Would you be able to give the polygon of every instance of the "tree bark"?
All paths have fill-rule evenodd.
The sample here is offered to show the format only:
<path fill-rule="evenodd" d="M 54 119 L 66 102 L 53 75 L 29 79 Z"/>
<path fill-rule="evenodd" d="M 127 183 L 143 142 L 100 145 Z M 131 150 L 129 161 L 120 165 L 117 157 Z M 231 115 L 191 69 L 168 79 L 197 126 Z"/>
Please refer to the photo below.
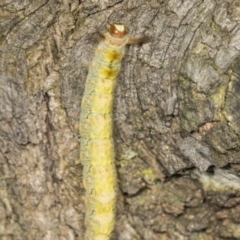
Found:
<path fill-rule="evenodd" d="M 114 107 L 114 136 L 119 184 L 116 227 L 111 239 L 127 240 L 140 239 L 146 240 L 171 239 L 240 239 L 240 136 L 240 16 L 240 0 L 197 0 L 103 1 L 51 0 L 21 1 L 1 0 L 0 5 L 0 122 L 0 238 L 5 240 L 12 239 L 83 239 L 84 230 L 84 193 L 82 181 L 82 167 L 78 152 L 81 141 L 79 131 L 80 106 L 89 64 L 99 40 L 98 32 L 105 32 L 109 23 L 120 22 L 128 27 L 129 35 L 134 37 L 149 36 L 151 41 L 141 46 L 132 45 L 128 47 L 116 88 Z"/>

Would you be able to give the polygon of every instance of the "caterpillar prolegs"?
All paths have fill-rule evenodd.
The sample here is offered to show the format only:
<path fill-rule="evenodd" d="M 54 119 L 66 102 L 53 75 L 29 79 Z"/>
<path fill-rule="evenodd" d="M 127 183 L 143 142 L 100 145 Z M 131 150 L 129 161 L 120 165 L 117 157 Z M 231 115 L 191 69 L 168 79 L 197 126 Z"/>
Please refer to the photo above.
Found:
<path fill-rule="evenodd" d="M 120 24 L 111 24 L 108 29 L 108 32 L 102 35 L 102 40 L 96 50 L 95 55 L 90 65 L 81 106 L 80 123 L 81 144 L 80 157 L 83 164 L 83 182 L 85 189 L 85 205 L 86 209 L 85 222 L 86 229 L 85 240 L 108 240 L 114 227 L 115 217 L 115 206 L 117 190 L 117 186 L 116 171 L 114 161 L 114 146 L 112 136 L 112 106 L 115 81 L 121 66 L 121 60 L 124 55 L 126 44 L 139 43 L 144 41 L 144 38 L 133 39 L 128 37 L 124 26 Z"/>

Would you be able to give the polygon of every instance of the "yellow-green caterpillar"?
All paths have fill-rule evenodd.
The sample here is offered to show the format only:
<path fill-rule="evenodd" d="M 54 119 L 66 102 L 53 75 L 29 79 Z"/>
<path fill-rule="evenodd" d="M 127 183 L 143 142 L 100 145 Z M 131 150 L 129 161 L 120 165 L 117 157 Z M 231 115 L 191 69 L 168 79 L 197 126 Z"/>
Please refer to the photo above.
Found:
<path fill-rule="evenodd" d="M 102 35 L 103 39 L 98 46 L 96 50 L 95 55 L 90 65 L 81 106 L 80 123 L 81 144 L 80 157 L 83 164 L 83 182 L 85 189 L 85 204 L 86 208 L 85 223 L 86 229 L 85 240 L 108 240 L 114 227 L 115 217 L 115 206 L 117 190 L 117 186 L 116 171 L 114 161 L 114 146 L 112 136 L 112 106 L 115 81 L 121 66 L 121 60 L 124 55 L 126 44 L 143 42 L 143 38 L 135 39 L 131 39 L 127 36 L 126 31 L 124 26 L 120 24 L 111 24 L 108 29 L 108 32 Z"/>

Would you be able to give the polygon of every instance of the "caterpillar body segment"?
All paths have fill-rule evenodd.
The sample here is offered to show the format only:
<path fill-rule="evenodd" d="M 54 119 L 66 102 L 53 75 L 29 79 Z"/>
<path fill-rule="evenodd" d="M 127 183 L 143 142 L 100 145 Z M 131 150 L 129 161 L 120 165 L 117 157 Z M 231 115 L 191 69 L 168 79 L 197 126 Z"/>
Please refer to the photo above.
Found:
<path fill-rule="evenodd" d="M 113 95 L 116 79 L 121 67 L 121 61 L 125 51 L 125 45 L 133 41 L 126 35 L 125 27 L 123 25 L 111 24 L 107 33 L 103 34 L 102 39 L 96 50 L 95 55 L 89 68 L 89 72 L 87 78 L 81 106 L 80 123 L 81 144 L 80 157 L 83 164 L 83 182 L 85 189 L 85 205 L 86 209 L 85 222 L 86 229 L 85 240 L 108 240 L 114 227 L 115 217 L 115 206 L 117 190 L 117 186 L 116 171 L 114 161 L 114 146 L 112 136 L 112 109 Z"/>

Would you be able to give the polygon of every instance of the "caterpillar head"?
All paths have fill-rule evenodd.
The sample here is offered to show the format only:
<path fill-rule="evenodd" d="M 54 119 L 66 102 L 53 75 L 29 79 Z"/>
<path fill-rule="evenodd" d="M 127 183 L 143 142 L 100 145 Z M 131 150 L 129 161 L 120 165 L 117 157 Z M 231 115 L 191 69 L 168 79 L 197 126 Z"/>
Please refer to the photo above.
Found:
<path fill-rule="evenodd" d="M 108 29 L 109 34 L 113 37 L 116 38 L 123 38 L 126 34 L 126 29 L 124 25 L 120 24 L 110 24 L 109 28 Z"/>

